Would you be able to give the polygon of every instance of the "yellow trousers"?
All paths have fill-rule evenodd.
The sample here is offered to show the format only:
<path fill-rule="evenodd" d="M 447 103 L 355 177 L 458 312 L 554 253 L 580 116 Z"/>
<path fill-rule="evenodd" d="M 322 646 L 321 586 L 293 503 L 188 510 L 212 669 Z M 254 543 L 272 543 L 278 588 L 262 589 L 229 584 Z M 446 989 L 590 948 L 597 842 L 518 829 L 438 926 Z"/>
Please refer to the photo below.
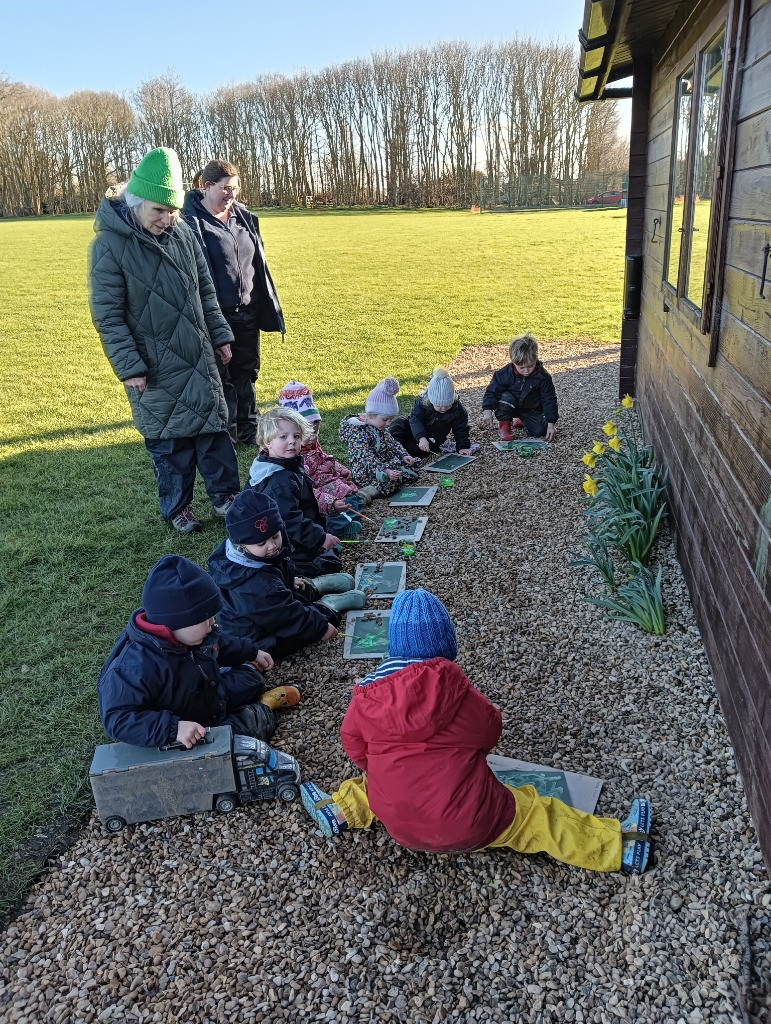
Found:
<path fill-rule="evenodd" d="M 516 810 L 513 822 L 486 849 L 507 847 L 521 853 L 544 853 L 564 863 L 590 870 L 606 872 L 619 871 L 621 867 L 622 847 L 621 825 L 618 819 L 598 817 L 576 809 L 555 798 L 541 797 L 532 786 L 517 788 L 507 787 L 516 799 Z M 341 807 L 350 828 L 367 829 L 377 820 L 368 803 L 366 776 L 344 781 L 331 798 Z"/>

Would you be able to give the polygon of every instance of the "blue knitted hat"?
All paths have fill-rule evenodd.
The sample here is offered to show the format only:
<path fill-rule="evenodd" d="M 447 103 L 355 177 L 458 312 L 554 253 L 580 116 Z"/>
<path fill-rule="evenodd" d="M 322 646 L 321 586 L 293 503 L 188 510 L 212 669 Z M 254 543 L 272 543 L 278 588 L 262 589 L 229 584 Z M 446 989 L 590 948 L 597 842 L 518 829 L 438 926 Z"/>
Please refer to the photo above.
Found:
<path fill-rule="evenodd" d="M 221 608 L 222 601 L 219 589 L 208 573 L 187 558 L 169 553 L 162 557 L 150 571 L 142 591 L 142 605 L 148 621 L 158 625 L 166 625 L 172 630 L 200 624 L 218 613 Z"/>
<path fill-rule="evenodd" d="M 422 588 L 404 591 L 395 598 L 392 604 L 389 626 L 388 648 L 390 657 L 428 659 L 436 657 L 442 657 L 452 661 L 456 658 L 458 650 L 455 629 L 446 608 L 436 596 Z"/>

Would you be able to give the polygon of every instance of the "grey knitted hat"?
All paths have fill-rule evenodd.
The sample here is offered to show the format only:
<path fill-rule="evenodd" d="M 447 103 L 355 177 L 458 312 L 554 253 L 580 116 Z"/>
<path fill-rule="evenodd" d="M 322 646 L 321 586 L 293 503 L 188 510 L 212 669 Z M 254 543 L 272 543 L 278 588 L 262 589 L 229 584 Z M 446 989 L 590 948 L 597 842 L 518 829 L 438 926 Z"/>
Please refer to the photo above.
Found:
<path fill-rule="evenodd" d="M 426 392 L 428 400 L 434 407 L 451 406 L 455 400 L 455 391 L 452 379 L 445 369 L 437 367 L 434 371 Z"/>

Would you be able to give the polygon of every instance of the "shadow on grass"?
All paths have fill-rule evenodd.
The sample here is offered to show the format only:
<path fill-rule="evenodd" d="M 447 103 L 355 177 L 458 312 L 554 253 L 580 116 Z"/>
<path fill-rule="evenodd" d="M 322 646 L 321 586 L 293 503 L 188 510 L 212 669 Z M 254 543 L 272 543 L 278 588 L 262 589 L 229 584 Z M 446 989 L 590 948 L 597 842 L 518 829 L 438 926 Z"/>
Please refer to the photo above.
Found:
<path fill-rule="evenodd" d="M 90 436 L 108 431 L 128 428 L 134 424 L 130 418 L 118 421 L 96 424 L 90 427 L 72 428 L 63 428 L 56 430 L 34 434 L 25 433 L 0 439 L 0 450 L 21 445 L 27 446 L 42 442 L 61 440 L 67 438 L 76 438 L 80 436 Z"/>

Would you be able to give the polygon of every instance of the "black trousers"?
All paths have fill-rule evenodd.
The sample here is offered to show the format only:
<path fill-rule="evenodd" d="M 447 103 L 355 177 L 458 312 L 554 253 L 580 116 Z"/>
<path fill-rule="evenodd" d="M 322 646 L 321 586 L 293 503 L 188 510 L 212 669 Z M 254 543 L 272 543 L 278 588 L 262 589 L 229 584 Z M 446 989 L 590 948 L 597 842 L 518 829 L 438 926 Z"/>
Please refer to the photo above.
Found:
<path fill-rule="evenodd" d="M 528 435 L 535 438 L 545 436 L 547 427 L 546 419 L 542 410 L 524 410 L 518 407 L 516 396 L 509 392 L 504 392 L 500 398 L 494 414 L 497 420 L 506 422 L 517 418 L 521 420 Z"/>
<path fill-rule="evenodd" d="M 399 416 L 388 428 L 389 432 L 407 451 L 412 457 L 425 458 L 427 453 L 421 450 L 412 432 L 408 418 Z M 440 446 L 450 434 L 440 429 L 433 431 L 438 435 L 432 440 L 428 438 L 431 450 L 435 452 L 439 450 Z"/>
<path fill-rule="evenodd" d="M 224 430 L 217 433 L 201 434 L 189 438 L 145 439 L 145 444 L 152 460 L 158 488 L 161 515 L 169 522 L 184 508 L 192 502 L 196 470 L 200 472 L 212 505 L 220 506 L 232 495 L 237 494 L 240 488 L 237 460 L 230 435 Z"/>
<path fill-rule="evenodd" d="M 258 414 L 254 385 L 258 378 L 260 366 L 260 335 L 256 316 L 246 310 L 224 313 L 226 319 L 234 334 L 234 340 L 231 346 L 233 358 L 225 365 L 217 358 L 228 410 L 229 431 L 233 439 L 247 443 L 254 442 Z"/>

